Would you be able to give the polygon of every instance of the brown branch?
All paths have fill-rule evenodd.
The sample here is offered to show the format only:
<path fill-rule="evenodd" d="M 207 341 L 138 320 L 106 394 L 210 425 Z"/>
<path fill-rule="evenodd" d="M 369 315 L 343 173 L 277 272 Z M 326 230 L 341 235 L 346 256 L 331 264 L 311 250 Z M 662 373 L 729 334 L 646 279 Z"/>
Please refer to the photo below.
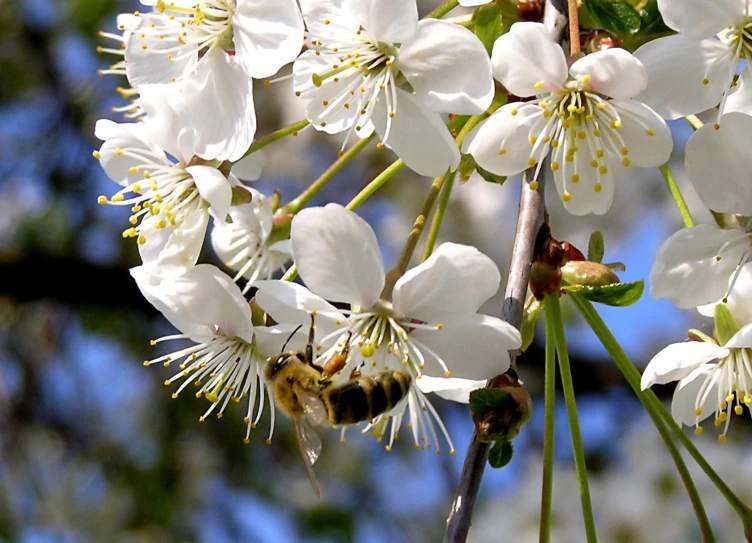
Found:
<path fill-rule="evenodd" d="M 544 221 L 545 211 L 544 197 L 545 179 L 543 175 L 539 175 L 537 191 L 530 189 L 528 181 L 533 171 L 529 170 L 524 174 L 517 227 L 501 318 L 519 329 L 521 322 L 535 240 L 539 230 Z M 456 492 L 447 521 L 444 543 L 465 543 L 470 528 L 474 506 L 485 468 L 489 445 L 478 440 L 477 432 L 473 432 Z M 547 0 L 544 15 L 544 22 L 554 38 L 559 41 L 562 29 L 567 24 L 564 15 L 553 6 L 551 0 Z M 510 353 L 513 369 L 516 364 L 515 353 Z"/>

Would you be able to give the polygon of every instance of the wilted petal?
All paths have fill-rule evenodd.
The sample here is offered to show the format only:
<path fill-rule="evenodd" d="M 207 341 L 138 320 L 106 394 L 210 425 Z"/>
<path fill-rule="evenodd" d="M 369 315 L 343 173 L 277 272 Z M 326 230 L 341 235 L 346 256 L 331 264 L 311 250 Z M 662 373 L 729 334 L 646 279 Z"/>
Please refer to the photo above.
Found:
<path fill-rule="evenodd" d="M 417 100 L 425 106 L 435 112 L 449 112 L 459 114 L 480 114 L 488 108 L 494 95 L 494 88 L 490 61 L 483 45 L 472 32 L 458 25 L 434 19 L 426 19 L 418 23 L 418 33 L 414 38 L 402 44 L 396 65 L 407 78 L 416 93 Z"/>
<path fill-rule="evenodd" d="M 743 21 L 745 16 L 746 0 L 658 0 L 659 10 L 666 25 L 691 39 L 698 40 L 706 38 L 710 38 L 725 28 L 732 26 Z"/>
<path fill-rule="evenodd" d="M 718 129 L 712 124 L 706 124 L 694 133 L 687 142 L 685 164 L 688 176 L 703 203 L 713 211 L 752 215 L 752 184 L 749 177 L 752 170 L 752 155 L 749 151 L 749 137 L 752 132 L 752 117 L 741 113 L 730 113 L 722 116 Z"/>
<path fill-rule="evenodd" d="M 510 362 L 508 351 L 518 349 L 522 343 L 519 331 L 511 325 L 497 318 L 479 314 L 473 314 L 454 321 L 444 322 L 440 330 L 415 329 L 408 336 L 417 344 L 423 344 L 439 356 L 448 367 L 453 377 L 472 379 L 487 379 L 507 371 Z M 426 358 L 425 374 L 434 375 L 442 375 L 444 371 L 435 357 L 425 350 L 421 350 Z"/>
<path fill-rule="evenodd" d="M 233 37 L 237 59 L 247 74 L 254 78 L 262 78 L 272 76 L 283 66 L 296 58 L 303 45 L 303 21 L 296 0 L 275 0 L 271 2 L 264 0 L 238 0 L 236 10 L 232 17 Z"/>
<path fill-rule="evenodd" d="M 667 298 L 675 302 L 679 308 L 686 309 L 717 301 L 724 295 L 728 287 L 729 278 L 739 264 L 739 260 L 746 250 L 746 234 L 736 230 L 724 230 L 708 225 L 698 225 L 694 227 L 682 229 L 671 236 L 660 247 L 650 274 L 650 283 L 651 295 L 655 298 Z M 723 246 L 722 258 L 717 258 Z"/>
<path fill-rule="evenodd" d="M 408 167 L 420 175 L 436 177 L 450 170 L 456 170 L 460 161 L 460 153 L 455 141 L 439 115 L 425 108 L 411 94 L 396 88 L 397 102 L 394 116 L 390 118 L 385 92 L 380 93 L 375 105 L 372 120 L 377 132 L 384 142 L 405 162 Z"/>
<path fill-rule="evenodd" d="M 726 357 L 729 353 L 728 349 L 719 346 L 713 343 L 689 341 L 669 345 L 656 354 L 648 364 L 643 373 L 641 381 L 641 389 L 645 390 L 654 384 L 663 384 L 682 379 L 690 374 L 699 366 L 712 360 Z"/>
<path fill-rule="evenodd" d="M 699 113 L 717 105 L 731 83 L 734 55 L 733 50 L 714 39 L 695 41 L 680 34 L 656 39 L 640 47 L 634 54 L 645 66 L 649 78 L 647 86 L 636 98 L 652 108 L 665 119 L 672 120 L 691 114 Z"/>
<path fill-rule="evenodd" d="M 327 206 L 303 209 L 293 220 L 291 234 L 292 250 L 301 278 L 311 290 L 328 300 L 353 304 L 368 308 L 376 303 L 384 286 L 384 267 L 375 234 L 367 222 L 352 212 L 337 204 L 328 204 Z"/>
<path fill-rule="evenodd" d="M 589 76 L 590 82 L 586 84 L 585 88 L 592 89 L 604 95 L 615 98 L 626 99 L 631 98 L 646 88 L 648 78 L 647 71 L 641 62 L 626 50 L 618 48 L 612 48 L 587 55 L 576 61 L 569 70 L 571 76 L 580 80 Z"/>
<path fill-rule="evenodd" d="M 394 309 L 399 315 L 431 323 L 435 323 L 448 318 L 454 318 L 476 313 L 482 304 L 495 294 L 498 290 L 501 278 L 498 268 L 490 258 L 473 247 L 452 243 L 444 243 L 424 262 L 406 272 L 396 283 L 393 294 Z"/>
<path fill-rule="evenodd" d="M 673 141 L 671 132 L 666 123 L 657 113 L 647 106 L 635 100 L 612 100 L 608 102 L 619 112 L 623 126 L 618 132 L 628 150 L 628 158 L 631 165 L 642 167 L 657 167 L 667 162 L 673 148 Z"/>
<path fill-rule="evenodd" d="M 543 24 L 530 22 L 519 22 L 512 25 L 511 29 L 496 40 L 493 49 L 491 59 L 494 77 L 501 82 L 508 91 L 516 96 L 527 97 L 560 88 L 567 79 L 568 71 L 565 54 L 561 47 L 553 41 Z"/>
<path fill-rule="evenodd" d="M 520 173 L 529 167 L 529 161 L 532 148 L 529 142 L 530 131 L 535 123 L 542 114 L 543 109 L 533 104 L 513 103 L 505 105 L 469 133 L 463 144 L 463 152 L 472 155 L 478 165 L 482 168 L 498 175 L 514 175 Z"/>

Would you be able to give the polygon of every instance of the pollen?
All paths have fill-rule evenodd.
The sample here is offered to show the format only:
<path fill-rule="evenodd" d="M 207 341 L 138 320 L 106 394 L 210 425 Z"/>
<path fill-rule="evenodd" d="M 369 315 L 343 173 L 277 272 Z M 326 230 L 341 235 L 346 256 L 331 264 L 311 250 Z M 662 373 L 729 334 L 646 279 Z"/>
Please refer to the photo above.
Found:
<path fill-rule="evenodd" d="M 568 202 L 571 200 L 572 196 L 570 192 L 566 191 L 562 194 L 562 199 L 564 202 Z"/>
<path fill-rule="evenodd" d="M 514 108 L 510 110 L 511 115 L 516 116 L 518 113 L 518 109 L 516 108 Z"/>
<path fill-rule="evenodd" d="M 646 135 L 651 137 L 655 135 L 655 132 L 651 129 L 647 129 L 646 131 Z"/>
<path fill-rule="evenodd" d="M 506 154 L 507 152 L 507 150 L 502 148 L 498 151 L 498 155 L 502 156 Z"/>

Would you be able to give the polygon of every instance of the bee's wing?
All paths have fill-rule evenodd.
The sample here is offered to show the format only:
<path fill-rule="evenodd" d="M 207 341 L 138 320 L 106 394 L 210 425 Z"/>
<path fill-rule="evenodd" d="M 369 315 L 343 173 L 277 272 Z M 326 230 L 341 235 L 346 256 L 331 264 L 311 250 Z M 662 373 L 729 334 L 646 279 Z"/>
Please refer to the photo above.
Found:
<path fill-rule="evenodd" d="M 324 403 L 321 398 L 309 392 L 299 392 L 298 396 L 306 415 L 307 421 L 314 425 L 317 425 L 323 422 L 329 417 Z"/>
<path fill-rule="evenodd" d="M 313 467 L 321 452 L 322 446 L 320 439 L 308 422 L 303 418 L 295 419 L 295 427 L 298 445 L 301 453 L 309 480 L 311 483 L 315 494 L 317 498 L 321 499 L 321 492 L 316 480 Z"/>

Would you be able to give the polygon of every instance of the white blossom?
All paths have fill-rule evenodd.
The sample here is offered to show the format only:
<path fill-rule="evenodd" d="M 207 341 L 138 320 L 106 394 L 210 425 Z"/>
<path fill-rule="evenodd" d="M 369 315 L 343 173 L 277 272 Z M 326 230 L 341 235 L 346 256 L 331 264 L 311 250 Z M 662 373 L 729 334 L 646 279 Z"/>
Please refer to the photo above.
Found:
<path fill-rule="evenodd" d="M 183 380 L 171 397 L 176 398 L 192 383 L 198 387 L 194 395 L 205 398 L 211 403 L 199 420 L 203 422 L 212 412 L 217 411 L 217 417 L 221 418 L 229 402 L 239 403 L 243 398 L 249 398 L 244 422 L 246 426 L 245 442 L 249 442 L 250 432 L 262 417 L 266 396 L 272 408 L 269 441 L 273 434 L 275 414 L 264 377 L 264 370 L 268 358 L 278 354 L 290 335 L 290 328 L 253 326 L 250 307 L 233 281 L 212 265 L 202 264 L 186 270 L 175 269 L 161 270 L 156 274 L 151 266 L 140 266 L 130 271 L 143 294 L 181 333 L 152 340 L 152 345 L 171 340 L 189 340 L 192 345 L 144 362 L 145 366 L 161 363 L 166 367 L 177 365 L 180 371 L 165 381 L 165 386 Z"/>
<path fill-rule="evenodd" d="M 415 444 L 422 448 L 432 444 L 439 450 L 435 421 L 454 450 L 445 427 L 424 395 L 422 383 L 426 378 L 426 392 L 434 391 L 445 397 L 466 402 L 470 387 L 479 388 L 488 379 L 509 368 L 508 351 L 519 348 L 521 341 L 518 330 L 500 319 L 476 313 L 479 307 L 499 290 L 500 275 L 498 269 L 490 259 L 472 247 L 450 243 L 442 244 L 424 263 L 407 271 L 395 284 L 391 301 L 380 298 L 385 282 L 384 266 L 374 232 L 364 220 L 339 205 L 330 204 L 325 207 L 305 209 L 293 219 L 291 239 L 293 255 L 301 277 L 308 287 L 280 281 L 258 281 L 257 301 L 278 323 L 308 323 L 308 313 L 316 314 L 318 363 L 323 363 L 350 341 L 349 357 L 338 379 L 347 379 L 353 369 L 367 374 L 393 369 L 407 372 L 414 378 L 407 399 L 388 414 L 377 417 L 370 426 L 383 431 L 390 416 L 392 421 L 387 447 L 392 447 L 407 407 Z M 350 304 L 351 310 L 339 310 L 325 300 Z M 459 377 L 440 385 L 436 381 L 450 376 Z"/>
<path fill-rule="evenodd" d="M 590 54 L 578 60 L 568 68 L 564 51 L 551 38 L 542 24 L 523 22 L 514 24 L 509 32 L 496 39 L 492 54 L 493 74 L 512 94 L 522 97 L 538 96 L 536 101 L 508 103 L 472 131 L 465 140 L 462 151 L 472 155 L 481 167 L 498 175 L 514 175 L 532 167 L 536 168 L 533 180 L 534 187 L 545 157 L 550 156 L 550 165 L 558 192 L 567 210 L 576 215 L 605 213 L 611 206 L 614 189 L 613 169 L 618 168 L 659 166 L 667 161 L 673 146 L 671 135 L 666 123 L 650 108 L 632 98 L 645 88 L 647 75 L 640 61 L 622 49 L 607 49 Z"/>
<path fill-rule="evenodd" d="M 460 154 L 439 113 L 480 114 L 490 105 L 494 93 L 490 64 L 485 48 L 469 29 L 435 19 L 418 20 L 416 0 L 302 0 L 301 5 L 307 28 L 307 50 L 293 63 L 294 85 L 297 96 L 309 100 L 306 115 L 316 129 L 332 134 L 347 132 L 345 144 L 353 133 L 365 137 L 376 131 L 384 144 L 390 147 L 412 169 L 421 175 L 436 176 L 459 166 Z M 406 80 L 411 90 L 404 90 Z"/>

